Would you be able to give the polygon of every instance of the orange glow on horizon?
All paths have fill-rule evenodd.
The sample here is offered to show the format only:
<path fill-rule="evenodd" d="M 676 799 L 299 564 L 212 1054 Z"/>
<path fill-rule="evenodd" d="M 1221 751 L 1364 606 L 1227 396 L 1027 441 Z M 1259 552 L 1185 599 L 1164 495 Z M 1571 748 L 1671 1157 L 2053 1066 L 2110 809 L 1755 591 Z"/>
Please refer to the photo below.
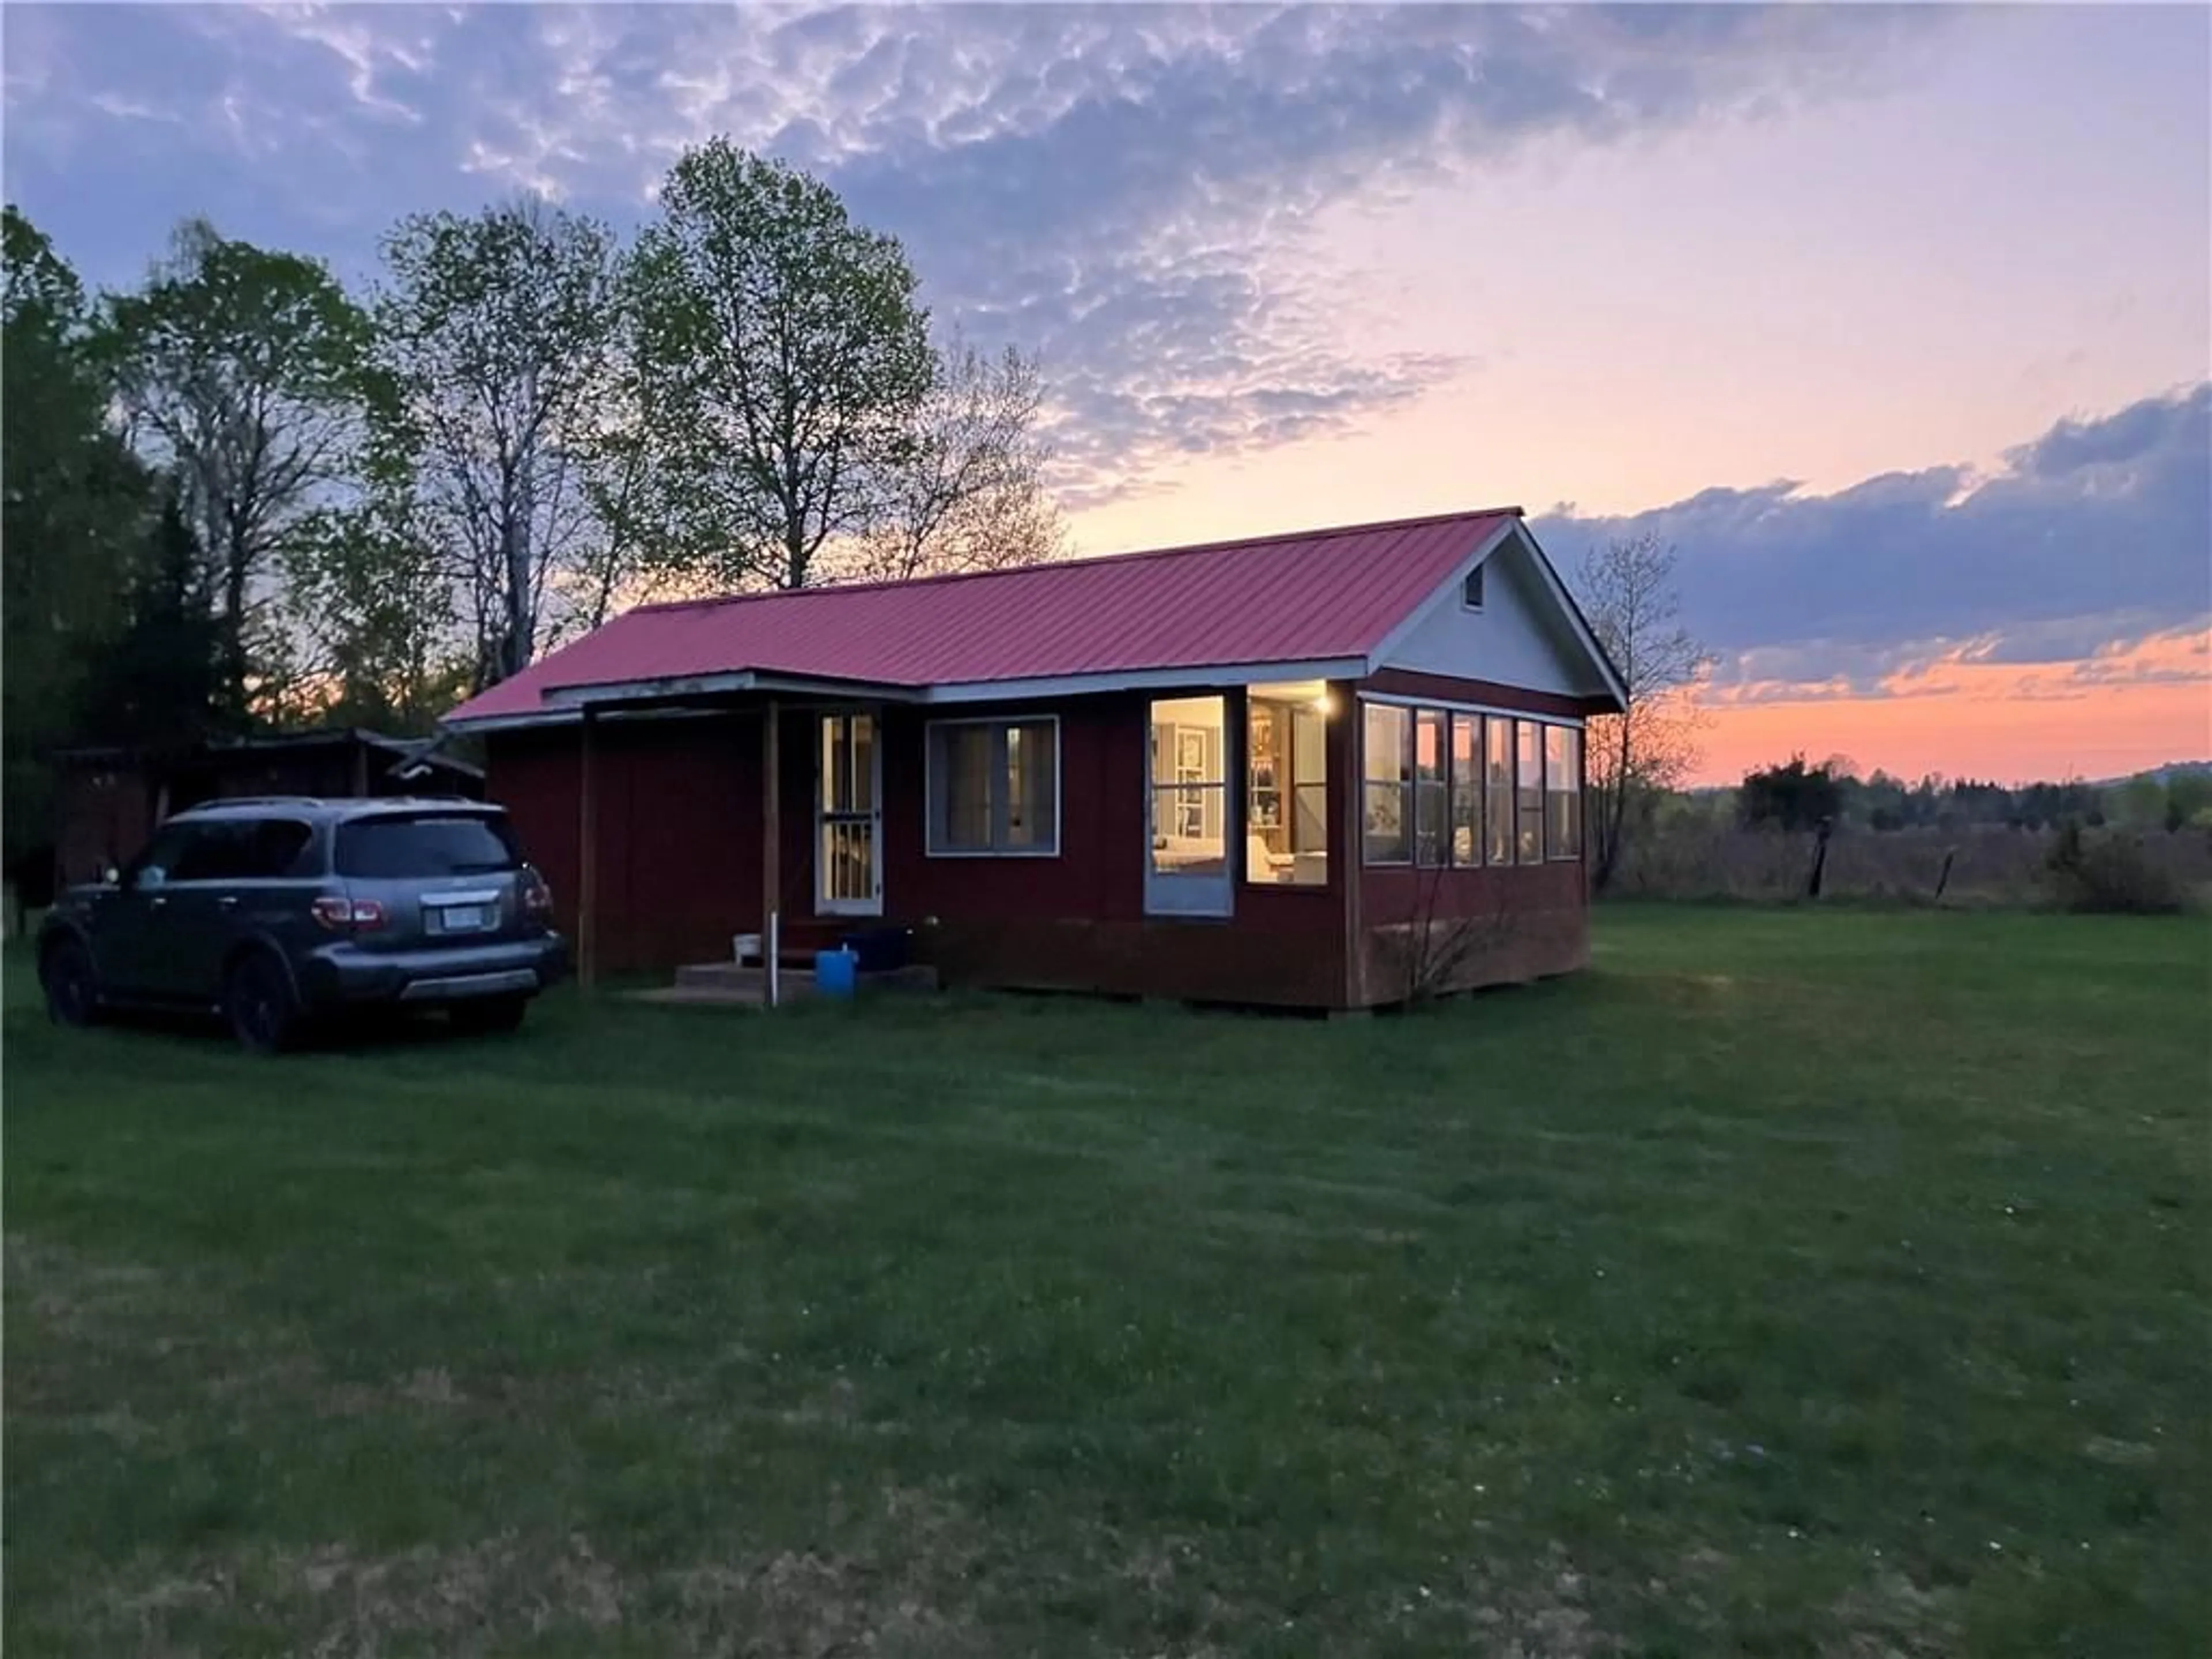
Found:
<path fill-rule="evenodd" d="M 2168 763 L 2212 757 L 2212 634 L 2179 629 L 2077 661 L 2033 665 L 1988 663 L 1969 647 L 1887 678 L 1880 695 L 1839 695 L 1821 686 L 1755 686 L 1710 694 L 1700 701 L 1707 718 L 1696 783 L 1735 784 L 1746 772 L 1802 752 L 1811 761 L 1847 756 L 1862 775 L 1876 769 L 1910 780 L 1931 773 L 2007 783 L 2115 777 Z"/>

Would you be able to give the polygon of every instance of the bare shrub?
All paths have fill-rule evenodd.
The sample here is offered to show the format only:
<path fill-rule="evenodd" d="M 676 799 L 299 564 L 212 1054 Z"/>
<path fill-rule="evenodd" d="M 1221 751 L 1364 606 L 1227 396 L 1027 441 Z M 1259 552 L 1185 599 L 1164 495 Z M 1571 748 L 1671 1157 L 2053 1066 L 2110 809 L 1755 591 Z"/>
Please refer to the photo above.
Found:
<path fill-rule="evenodd" d="M 2058 830 L 2045 862 L 2054 898 L 2064 908 L 2079 912 L 2127 914 L 2176 914 L 2183 909 L 2187 891 L 2171 867 L 2158 861 L 2146 846 L 2152 837 L 2120 830 L 2086 834 L 2079 825 L 2069 822 Z M 2176 838 L 2170 833 L 2158 839 L 2169 842 Z"/>

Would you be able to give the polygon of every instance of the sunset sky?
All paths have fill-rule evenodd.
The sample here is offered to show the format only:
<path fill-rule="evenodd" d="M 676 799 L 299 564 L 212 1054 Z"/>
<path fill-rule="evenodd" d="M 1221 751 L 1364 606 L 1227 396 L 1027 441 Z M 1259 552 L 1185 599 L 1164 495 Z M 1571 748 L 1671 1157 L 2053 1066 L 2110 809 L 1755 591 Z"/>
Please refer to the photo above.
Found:
<path fill-rule="evenodd" d="M 132 281 L 181 214 L 207 212 L 226 233 L 313 252 L 365 282 L 379 232 L 399 214 L 539 188 L 627 225 L 680 148 L 718 131 L 818 171 L 870 222 L 904 237 L 936 311 L 978 341 L 1042 353 L 1076 540 L 1087 551 L 1516 501 L 1567 574 L 1595 539 L 1651 527 L 1679 546 L 1684 618 L 1717 652 L 1704 775 L 1718 781 L 1797 748 L 1905 774 L 2100 776 L 2212 752 L 2212 19 L 2205 7 L 1339 9 L 966 6 L 809 13 L 783 9 L 8 7 L 3 14 L 5 189 L 94 282 Z"/>

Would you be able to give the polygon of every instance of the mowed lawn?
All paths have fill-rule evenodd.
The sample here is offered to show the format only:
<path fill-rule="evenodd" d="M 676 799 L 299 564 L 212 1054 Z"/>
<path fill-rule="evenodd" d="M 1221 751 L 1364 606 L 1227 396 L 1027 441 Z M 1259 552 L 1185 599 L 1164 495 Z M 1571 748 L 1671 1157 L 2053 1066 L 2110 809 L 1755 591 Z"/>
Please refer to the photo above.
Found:
<path fill-rule="evenodd" d="M 552 999 L 519 1039 L 418 1039 L 258 1063 L 209 1036 L 50 1030 L 14 957 L 5 1034 L 6 1638 L 15 1654 L 1508 1655 L 2202 1655 L 2212 1640 L 2211 930 L 2195 921 L 1653 908 L 1604 915 L 1592 973 L 1392 1018 L 1334 1024 L 1043 1000 L 946 998 L 756 1015 Z"/>

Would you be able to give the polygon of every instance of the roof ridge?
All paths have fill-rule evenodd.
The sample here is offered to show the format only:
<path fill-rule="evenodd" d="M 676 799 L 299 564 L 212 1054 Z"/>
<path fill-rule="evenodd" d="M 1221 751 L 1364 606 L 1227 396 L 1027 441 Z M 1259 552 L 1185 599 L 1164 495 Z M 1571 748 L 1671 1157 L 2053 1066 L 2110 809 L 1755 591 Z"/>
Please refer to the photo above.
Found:
<path fill-rule="evenodd" d="M 1283 531 L 1224 540 L 1192 543 L 1112 554 L 1101 554 L 988 570 L 958 571 L 912 577 L 705 596 L 695 599 L 653 602 L 633 607 L 624 616 L 712 608 L 763 600 L 951 584 L 1110 563 L 1121 564 L 1210 552 L 1223 552 L 1276 542 L 1312 541 L 1392 530 L 1413 528 L 1462 520 L 1526 516 L 1523 507 L 1514 505 L 1458 510 L 1390 520 Z"/>

